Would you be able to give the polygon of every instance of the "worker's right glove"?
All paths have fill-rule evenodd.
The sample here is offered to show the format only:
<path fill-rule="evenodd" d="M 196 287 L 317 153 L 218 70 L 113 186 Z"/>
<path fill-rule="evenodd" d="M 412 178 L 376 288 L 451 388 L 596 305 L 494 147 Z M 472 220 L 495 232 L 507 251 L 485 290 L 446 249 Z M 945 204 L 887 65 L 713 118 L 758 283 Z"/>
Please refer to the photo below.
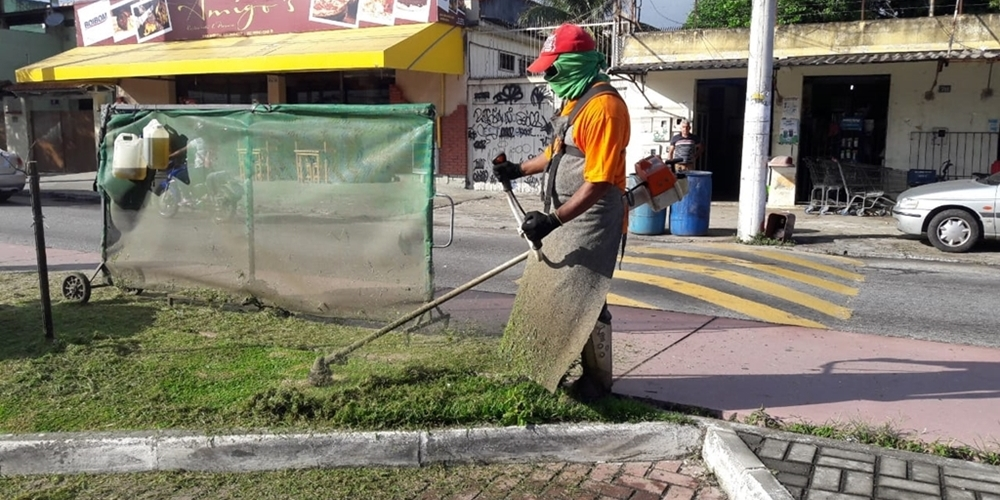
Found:
<path fill-rule="evenodd" d="M 521 168 L 520 164 L 513 163 L 505 160 L 505 161 L 493 163 L 493 173 L 497 180 L 501 182 L 510 181 L 524 176 L 524 172 Z"/>
<path fill-rule="evenodd" d="M 547 214 L 537 211 L 533 211 L 527 213 L 521 227 L 524 234 L 528 239 L 537 245 L 541 242 L 543 238 L 562 225 L 557 216 L 553 214 Z"/>

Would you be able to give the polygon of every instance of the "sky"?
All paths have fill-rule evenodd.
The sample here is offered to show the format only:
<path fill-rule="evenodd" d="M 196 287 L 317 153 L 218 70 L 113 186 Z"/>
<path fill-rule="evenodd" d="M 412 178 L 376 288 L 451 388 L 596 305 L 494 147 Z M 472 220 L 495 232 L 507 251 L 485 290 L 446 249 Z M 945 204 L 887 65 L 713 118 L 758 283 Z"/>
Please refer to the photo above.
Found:
<path fill-rule="evenodd" d="M 641 0 L 641 21 L 654 26 L 661 28 L 677 27 L 686 20 L 688 14 L 692 8 L 694 0 Z"/>

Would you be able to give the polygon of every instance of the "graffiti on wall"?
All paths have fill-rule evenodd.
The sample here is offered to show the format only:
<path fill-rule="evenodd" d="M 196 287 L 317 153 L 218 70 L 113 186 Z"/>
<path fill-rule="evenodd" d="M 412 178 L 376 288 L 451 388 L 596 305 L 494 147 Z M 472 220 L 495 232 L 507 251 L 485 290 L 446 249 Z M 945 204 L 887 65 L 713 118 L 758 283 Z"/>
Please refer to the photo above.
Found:
<path fill-rule="evenodd" d="M 468 139 L 470 147 L 470 175 L 474 188 L 478 190 L 498 190 L 503 189 L 492 174 L 491 160 L 501 153 L 505 153 L 510 161 L 523 162 L 542 153 L 552 133 L 551 118 L 555 111 L 554 98 L 545 84 L 539 85 L 525 82 L 520 84 L 485 84 L 470 88 L 470 95 Z M 540 187 L 540 176 L 531 176 L 515 181 L 514 190 L 522 192 L 537 192 Z"/>

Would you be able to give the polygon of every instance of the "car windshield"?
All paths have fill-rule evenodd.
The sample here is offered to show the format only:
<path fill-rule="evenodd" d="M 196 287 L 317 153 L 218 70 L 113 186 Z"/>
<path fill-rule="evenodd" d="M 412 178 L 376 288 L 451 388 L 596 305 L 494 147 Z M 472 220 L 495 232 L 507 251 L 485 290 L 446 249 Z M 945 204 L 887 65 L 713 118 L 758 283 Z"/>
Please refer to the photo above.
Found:
<path fill-rule="evenodd" d="M 990 185 L 1000 185 L 1000 172 L 994 174 L 987 177 L 980 179 L 976 179 L 980 182 Z"/>

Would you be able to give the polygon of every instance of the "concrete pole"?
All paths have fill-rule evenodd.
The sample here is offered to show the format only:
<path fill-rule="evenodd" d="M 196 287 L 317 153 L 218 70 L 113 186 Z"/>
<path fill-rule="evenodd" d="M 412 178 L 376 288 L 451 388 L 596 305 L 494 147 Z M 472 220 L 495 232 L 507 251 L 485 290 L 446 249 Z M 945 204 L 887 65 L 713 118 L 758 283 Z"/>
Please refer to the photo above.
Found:
<path fill-rule="evenodd" d="M 748 74 L 743 141 L 737 235 L 738 239 L 745 242 L 750 240 L 759 233 L 764 217 L 766 199 L 767 157 L 770 145 L 772 89 L 773 47 L 777 0 L 753 0 L 749 44 Z"/>

